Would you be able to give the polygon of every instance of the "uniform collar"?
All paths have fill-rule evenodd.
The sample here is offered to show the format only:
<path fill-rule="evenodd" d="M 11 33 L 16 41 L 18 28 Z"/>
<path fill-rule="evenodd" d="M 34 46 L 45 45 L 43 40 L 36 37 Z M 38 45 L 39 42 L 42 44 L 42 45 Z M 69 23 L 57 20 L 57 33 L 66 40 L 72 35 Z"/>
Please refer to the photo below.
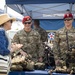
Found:
<path fill-rule="evenodd" d="M 67 28 L 65 27 L 62 29 L 66 32 L 71 32 L 75 30 L 73 26 L 70 30 L 65 29 Z"/>

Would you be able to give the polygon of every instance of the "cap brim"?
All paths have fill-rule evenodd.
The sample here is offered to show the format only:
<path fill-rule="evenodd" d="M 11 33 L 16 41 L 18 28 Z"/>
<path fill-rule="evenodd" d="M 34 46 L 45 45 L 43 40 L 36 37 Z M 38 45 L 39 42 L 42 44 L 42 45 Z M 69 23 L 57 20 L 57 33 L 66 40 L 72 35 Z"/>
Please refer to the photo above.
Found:
<path fill-rule="evenodd" d="M 16 21 L 16 18 L 9 18 L 7 19 L 2 21 L 0 24 L 1 25 L 5 23 L 10 20 L 13 22 Z"/>
<path fill-rule="evenodd" d="M 11 18 L 8 20 L 16 21 L 16 18 Z"/>

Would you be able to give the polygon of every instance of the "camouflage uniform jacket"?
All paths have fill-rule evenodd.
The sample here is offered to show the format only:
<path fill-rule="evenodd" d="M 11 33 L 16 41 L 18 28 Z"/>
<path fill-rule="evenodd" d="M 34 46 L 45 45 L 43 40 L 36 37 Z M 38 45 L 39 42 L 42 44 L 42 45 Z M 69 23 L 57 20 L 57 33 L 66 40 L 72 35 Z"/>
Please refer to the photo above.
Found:
<path fill-rule="evenodd" d="M 36 58 L 43 56 L 43 49 L 44 51 L 43 45 L 42 45 L 40 40 L 40 36 L 38 32 L 34 30 L 30 30 L 32 31 L 28 33 L 27 32 L 26 33 L 24 29 L 22 30 L 21 30 L 15 34 L 14 38 L 13 38 L 12 42 L 16 42 L 22 44 L 23 44 L 22 50 L 26 52 L 27 53 L 32 55 L 32 58 L 38 59 Z"/>
<path fill-rule="evenodd" d="M 36 32 L 37 30 L 39 34 L 40 34 L 42 42 L 48 41 L 47 40 L 47 32 L 43 29 L 40 27 L 39 28 L 35 28 Z"/>
<path fill-rule="evenodd" d="M 75 45 L 75 30 L 73 26 L 70 30 L 68 30 L 64 27 L 60 29 L 56 31 L 55 38 L 54 46 L 53 50 L 55 58 L 56 59 L 61 59 L 65 60 L 66 58 L 66 53 L 68 50 L 68 46 L 69 45 L 70 48 L 70 45 Z M 67 46 L 66 32 L 68 32 L 68 44 Z"/>

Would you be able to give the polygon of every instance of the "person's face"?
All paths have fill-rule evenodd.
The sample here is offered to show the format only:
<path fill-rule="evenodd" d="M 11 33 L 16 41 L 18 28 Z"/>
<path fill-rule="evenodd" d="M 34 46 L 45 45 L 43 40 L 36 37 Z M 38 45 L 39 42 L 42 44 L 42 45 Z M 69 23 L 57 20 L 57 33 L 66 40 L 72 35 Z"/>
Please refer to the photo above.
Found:
<path fill-rule="evenodd" d="M 4 23 L 4 27 L 6 30 L 10 30 L 11 29 L 12 21 L 10 20 Z"/>
<path fill-rule="evenodd" d="M 32 21 L 31 23 L 31 19 L 30 21 L 25 21 L 24 24 L 24 28 L 27 29 L 31 29 Z"/>
<path fill-rule="evenodd" d="M 65 26 L 68 27 L 72 26 L 73 19 L 71 18 L 65 18 L 64 21 Z"/>

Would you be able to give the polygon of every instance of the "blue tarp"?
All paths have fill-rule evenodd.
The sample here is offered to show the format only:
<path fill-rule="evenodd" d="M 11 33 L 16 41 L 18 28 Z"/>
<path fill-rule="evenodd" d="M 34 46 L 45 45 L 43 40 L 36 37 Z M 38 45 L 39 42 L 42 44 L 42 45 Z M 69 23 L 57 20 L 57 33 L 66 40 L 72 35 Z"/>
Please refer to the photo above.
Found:
<path fill-rule="evenodd" d="M 53 3 L 75 3 L 75 0 L 9 0 L 11 1 L 7 0 L 6 0 L 6 4 L 40 4 Z"/>
<path fill-rule="evenodd" d="M 64 22 L 63 19 L 43 19 L 45 20 L 40 20 L 40 26 L 46 30 L 57 30 L 63 27 L 64 26 Z M 75 28 L 75 21 L 74 19 L 73 25 Z"/>

